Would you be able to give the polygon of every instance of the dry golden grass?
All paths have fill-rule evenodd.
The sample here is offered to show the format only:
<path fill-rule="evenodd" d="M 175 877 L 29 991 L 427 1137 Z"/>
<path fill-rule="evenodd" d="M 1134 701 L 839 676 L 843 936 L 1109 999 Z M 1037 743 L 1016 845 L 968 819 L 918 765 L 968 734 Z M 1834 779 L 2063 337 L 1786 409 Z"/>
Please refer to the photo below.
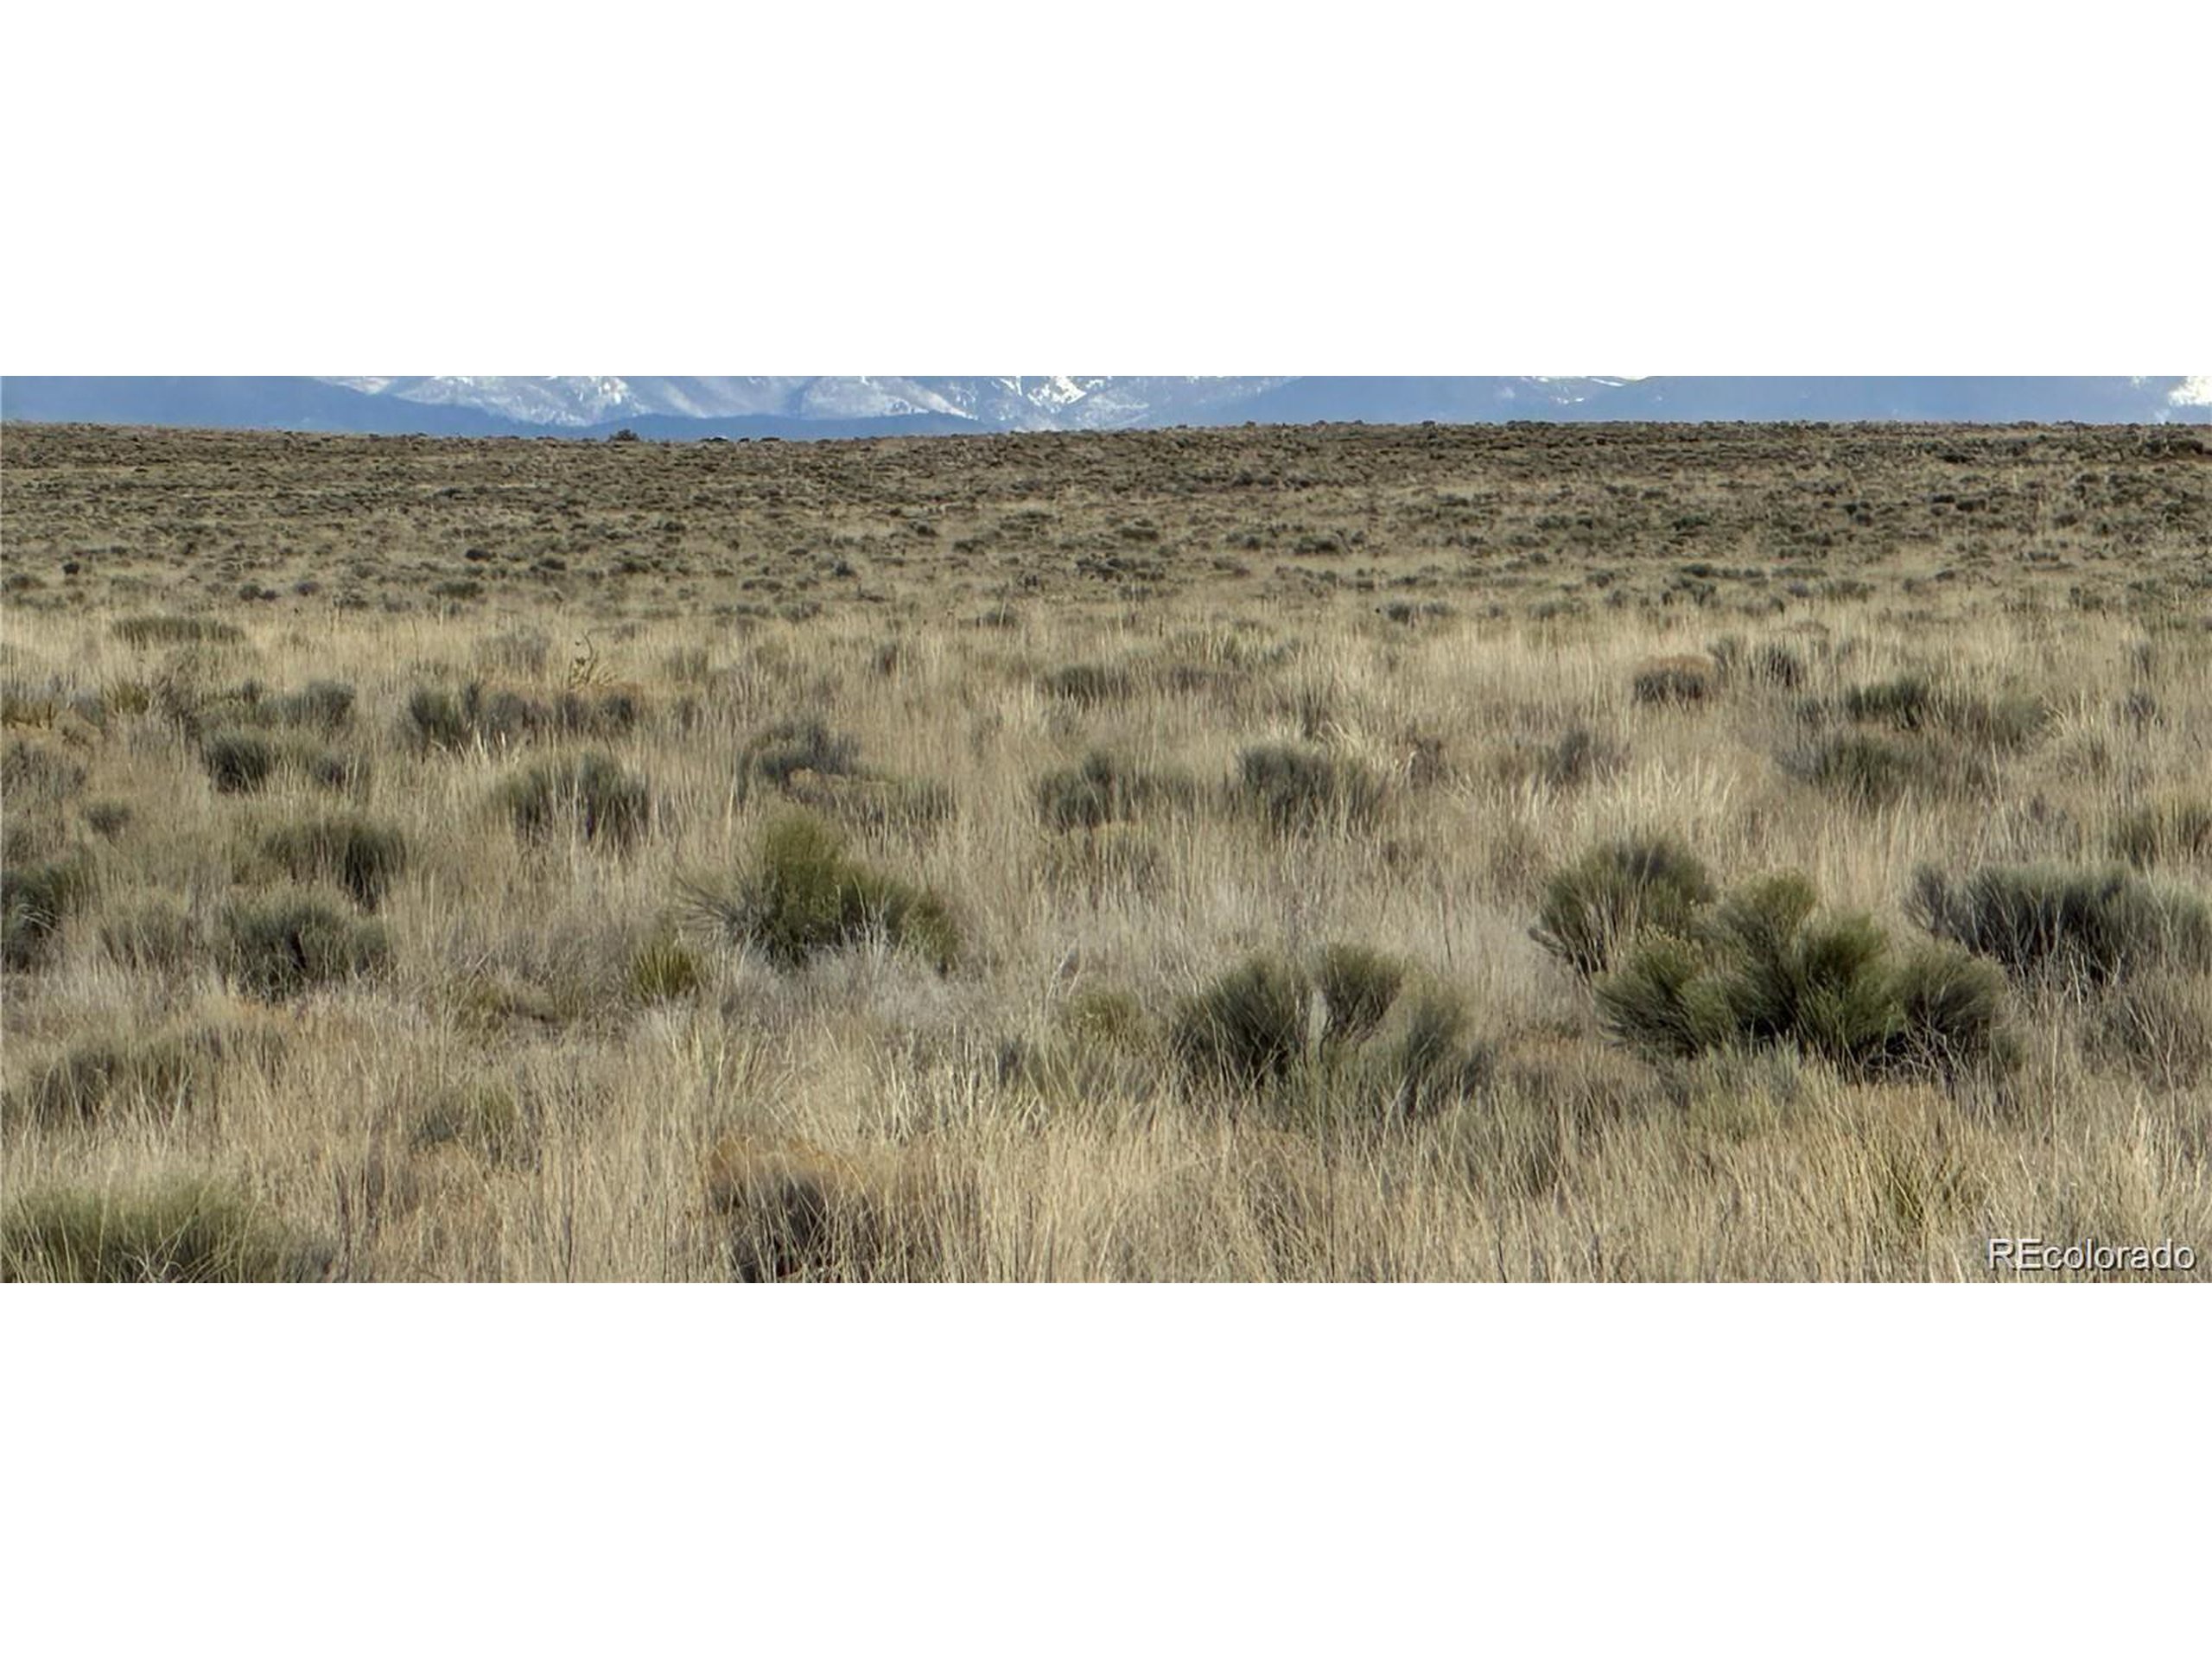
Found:
<path fill-rule="evenodd" d="M 1948 1279 L 1980 1277 L 1992 1235 L 2212 1245 L 2212 976 L 2185 961 L 2096 985 L 2018 980 L 2004 995 L 2015 1065 L 1867 1082 L 1785 1045 L 1654 1062 L 1608 1037 L 1587 985 L 1529 937 L 1549 874 L 1609 837 L 1671 830 L 1726 885 L 1789 868 L 1907 942 L 1914 870 L 2134 856 L 2166 884 L 2212 891 L 2212 838 L 2192 830 L 2212 781 L 2212 467 L 2198 439 L 2159 430 L 1524 429 L 1249 431 L 676 448 L 10 429 L 5 435 L 4 819 L 14 929 L 6 972 L 3 1156 L 13 1273 L 48 1271 L 29 1228 L 49 1211 L 175 1217 L 212 1192 L 209 1225 L 252 1226 L 250 1250 L 133 1255 L 123 1270 L 365 1279 Z M 1192 997 L 1255 952 L 1303 963 L 1332 943 L 1389 952 L 1408 982 L 1378 1029 L 1277 1086 L 1206 1075 L 1179 1045 Z M 1405 1084 L 1417 992 L 1461 1008 L 1447 1089 Z M 761 836 L 802 814 L 842 841 L 780 887 L 759 879 Z M 1923 675 L 1936 714 L 1853 720 L 1852 691 Z"/>

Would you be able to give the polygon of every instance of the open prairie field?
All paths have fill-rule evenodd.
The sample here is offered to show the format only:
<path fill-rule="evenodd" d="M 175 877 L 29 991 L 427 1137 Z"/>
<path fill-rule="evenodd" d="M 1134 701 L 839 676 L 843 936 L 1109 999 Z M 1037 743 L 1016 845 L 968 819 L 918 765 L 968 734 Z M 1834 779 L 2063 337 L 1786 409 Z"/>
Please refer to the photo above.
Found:
<path fill-rule="evenodd" d="M 0 440 L 6 925 L 0 1274 L 387 1280 L 1862 1280 L 1987 1278 L 1992 1238 L 2193 1248 L 2193 1268 L 2093 1262 L 2069 1277 L 2207 1277 L 2212 1260 L 2212 439 L 2187 429 L 1523 427 L 1287 429 L 685 446 L 376 439 L 10 427 Z"/>

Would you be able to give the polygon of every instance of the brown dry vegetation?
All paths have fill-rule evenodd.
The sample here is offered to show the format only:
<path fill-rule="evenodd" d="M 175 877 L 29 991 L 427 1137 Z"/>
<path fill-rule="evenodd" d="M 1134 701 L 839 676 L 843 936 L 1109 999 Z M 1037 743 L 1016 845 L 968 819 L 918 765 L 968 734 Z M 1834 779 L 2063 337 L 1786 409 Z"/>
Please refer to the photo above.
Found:
<path fill-rule="evenodd" d="M 2189 919 L 2212 877 L 2212 459 L 2196 434 L 2142 429 L 1524 428 L 1293 429 L 675 447 L 9 429 L 4 436 L 5 1226 L 0 1274 L 377 1279 L 1947 1279 L 1979 1276 L 1992 1234 L 2190 1243 L 2212 1261 L 2212 972 Z M 1595 848 L 1671 834 L 1728 893 L 1757 876 L 1802 872 L 1829 919 L 1864 912 L 1894 964 L 1960 934 L 1965 880 L 1987 866 L 2043 866 L 2122 893 L 2126 949 L 2015 961 L 1997 983 L 1993 1040 L 1933 1062 L 1806 1020 L 1673 1054 L 1629 1041 L 1617 1016 L 1655 933 L 1602 935 L 1581 974 L 1534 938 L 1552 880 Z"/>

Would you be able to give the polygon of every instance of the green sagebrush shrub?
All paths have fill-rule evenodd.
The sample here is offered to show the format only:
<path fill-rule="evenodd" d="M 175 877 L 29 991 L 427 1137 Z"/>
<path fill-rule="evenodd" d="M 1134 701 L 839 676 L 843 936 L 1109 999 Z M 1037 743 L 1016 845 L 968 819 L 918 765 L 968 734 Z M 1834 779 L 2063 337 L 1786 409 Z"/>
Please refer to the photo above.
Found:
<path fill-rule="evenodd" d="M 223 915 L 224 965 L 230 975 L 247 993 L 270 1001 L 292 996 L 324 984 L 377 972 L 389 963 L 391 947 L 381 925 L 359 918 L 316 892 L 302 890 L 260 895 L 232 902 Z"/>
<path fill-rule="evenodd" d="M 353 814 L 335 814 L 281 825 L 265 833 L 261 844 L 263 854 L 298 883 L 328 881 L 343 888 L 365 910 L 376 910 L 393 879 L 406 868 L 408 851 L 405 837 L 398 829 Z"/>
<path fill-rule="evenodd" d="M 329 1255 L 266 1213 L 237 1189 L 197 1176 L 174 1178 L 133 1190 L 105 1191 L 86 1186 L 52 1186 L 23 1196 L 0 1223 L 0 1279 L 14 1281 L 111 1282 L 280 1282 L 317 1279 L 328 1272 Z"/>
<path fill-rule="evenodd" d="M 1491 1051 L 1470 1038 L 1470 1021 L 1461 1001 L 1440 985 L 1414 983 L 1405 966 L 1384 954 L 1357 946 L 1332 945 L 1306 962 L 1262 951 L 1233 966 L 1184 1001 L 1170 1025 L 1171 1048 L 1188 1076 L 1203 1084 L 1259 1100 L 1291 1115 L 1376 1118 L 1415 1116 L 1471 1095 L 1489 1075 Z"/>
<path fill-rule="evenodd" d="M 793 811 L 765 826 L 752 864 L 732 884 L 686 883 L 685 893 L 696 912 L 725 937 L 758 949 L 779 969 L 798 969 L 818 956 L 880 935 L 895 947 L 911 950 L 944 972 L 958 963 L 964 949 L 960 928 L 948 906 L 932 892 L 865 865 L 850 855 L 839 832 L 820 819 Z"/>
<path fill-rule="evenodd" d="M 1382 797 L 1382 784 L 1370 769 L 1358 760 L 1311 746 L 1279 742 L 1249 747 L 1241 753 L 1230 791 L 1232 798 L 1274 830 L 1306 833 L 1339 826 L 1355 830 L 1371 823 L 1379 813 Z"/>
<path fill-rule="evenodd" d="M 1133 821 L 1154 808 L 1187 805 L 1197 793 L 1190 780 L 1182 775 L 1145 769 L 1106 750 L 1091 750 L 1077 766 L 1050 771 L 1039 780 L 1035 792 L 1040 820 L 1049 828 L 1061 830 L 1096 829 L 1111 823 Z"/>
<path fill-rule="evenodd" d="M 1647 832 L 1592 848 L 1574 863 L 1555 873 L 1547 882 L 1532 938 L 1584 976 L 1605 970 L 1627 943 L 1646 928 L 1677 933 L 1688 930 L 1713 899 L 1715 890 L 1707 868 L 1679 836 Z"/>
<path fill-rule="evenodd" d="M 1612 1035 L 1654 1058 L 1687 1058 L 1710 1051 L 1786 1046 L 1821 1057 L 1852 1076 L 1947 1075 L 2001 1058 L 2002 976 L 1954 944 L 1921 943 L 1899 950 L 1872 918 L 1859 914 L 1822 915 L 1811 883 L 1791 873 L 1743 886 L 1682 932 L 1651 933 L 1638 940 L 1618 969 L 1597 978 L 1595 992 L 1601 1017 Z"/>
<path fill-rule="evenodd" d="M 2052 976 L 2098 984 L 2143 968 L 2166 966 L 2193 969 L 2212 964 L 2212 906 L 2194 892 L 2155 882 L 2119 866 L 2097 868 L 2041 864 L 1987 867 L 1956 880 L 1930 866 L 1916 871 L 1909 901 L 1913 914 L 1932 932 L 1994 961 L 2016 976 Z"/>
<path fill-rule="evenodd" d="M 642 835 L 650 819 L 652 796 L 646 783 L 601 752 L 591 752 L 534 762 L 499 785 L 495 799 L 524 840 L 540 840 L 568 830 L 587 842 L 620 849 L 628 847 Z"/>
<path fill-rule="evenodd" d="M 58 942 L 67 917 L 81 907 L 95 887 L 95 868 L 90 857 L 79 850 L 58 858 L 36 861 L 0 863 L 0 964 L 17 972 L 42 966 Z"/>

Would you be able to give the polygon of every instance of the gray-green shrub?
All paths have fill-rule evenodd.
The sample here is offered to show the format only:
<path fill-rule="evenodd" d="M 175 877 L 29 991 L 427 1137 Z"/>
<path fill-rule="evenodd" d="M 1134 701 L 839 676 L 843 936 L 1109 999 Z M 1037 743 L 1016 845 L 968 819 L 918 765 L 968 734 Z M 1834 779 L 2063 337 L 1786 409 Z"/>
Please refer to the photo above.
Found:
<path fill-rule="evenodd" d="M 1332 754 L 1320 747 L 1276 741 L 1248 747 L 1240 753 L 1231 798 L 1276 831 L 1320 831 L 1332 827 L 1359 828 L 1372 822 L 1380 811 L 1383 789 L 1372 771 L 1355 759 Z"/>
<path fill-rule="evenodd" d="M 965 950 L 961 931 L 949 906 L 935 893 L 860 863 L 849 854 L 842 836 L 828 823 L 804 813 L 789 812 L 764 826 L 752 865 L 731 884 L 686 883 L 684 893 L 695 912 L 726 937 L 757 948 L 781 969 L 798 969 L 820 955 L 880 935 L 895 946 L 913 950 L 944 972 L 957 965 Z"/>
<path fill-rule="evenodd" d="M 327 816 L 281 825 L 265 833 L 262 842 L 262 853 L 300 884 L 329 881 L 345 889 L 365 910 L 376 910 L 392 880 L 407 865 L 408 849 L 404 835 L 396 827 L 349 813 Z"/>
<path fill-rule="evenodd" d="M 224 967 L 247 993 L 270 1001 L 296 995 L 320 985 L 378 971 L 391 960 L 391 944 L 382 925 L 357 917 L 313 891 L 283 891 L 232 901 L 223 916 Z"/>
<path fill-rule="evenodd" d="M 1055 769 L 1040 778 L 1035 791 L 1040 819 L 1054 830 L 1095 829 L 1109 823 L 1133 821 L 1154 807 L 1185 804 L 1194 798 L 1195 788 L 1185 776 L 1147 770 L 1104 750 L 1092 750 L 1077 766 Z"/>
<path fill-rule="evenodd" d="M 1369 1122 L 1415 1116 L 1471 1095 L 1490 1072 L 1490 1050 L 1469 1036 L 1471 1021 L 1459 996 L 1432 982 L 1414 986 L 1406 967 L 1383 954 L 1360 947 L 1333 944 L 1306 962 L 1262 950 L 1235 964 L 1183 1001 L 1169 1026 L 1170 1048 L 1186 1073 L 1202 1084 L 1263 1103 L 1281 1115 L 1342 1121 L 1348 1116 Z"/>
<path fill-rule="evenodd" d="M 2192 969 L 2212 964 L 2212 906 L 2190 890 L 2158 884 L 2120 866 L 2096 868 L 2042 864 L 1987 867 L 1956 880 L 1930 866 L 1916 871 L 1908 902 L 1913 913 L 1930 931 L 1999 963 L 2018 976 L 2046 976 L 2101 983 L 2141 968 L 2171 966 Z"/>
<path fill-rule="evenodd" d="M 1691 929 L 1714 898 L 1715 888 L 1706 866 L 1678 836 L 1651 831 L 1594 847 L 1574 863 L 1555 873 L 1547 882 L 1533 938 L 1578 973 L 1586 976 L 1605 970 L 1629 941 L 1646 929 L 1678 933 Z"/>
<path fill-rule="evenodd" d="M 499 785 L 496 798 L 519 836 L 527 840 L 541 839 L 568 828 L 586 842 L 623 849 L 641 836 L 649 821 L 652 801 L 648 785 L 603 753 L 591 750 L 580 755 L 550 759 L 527 766 Z"/>
<path fill-rule="evenodd" d="M 86 1186 L 52 1186 L 31 1192 L 18 1200 L 0 1226 L 0 1281 L 54 1282 L 281 1282 L 317 1279 L 328 1272 L 329 1253 L 309 1243 L 232 1187 L 200 1177 L 186 1175 L 121 1192 Z"/>
<path fill-rule="evenodd" d="M 1739 888 L 1685 933 L 1645 937 L 1617 970 L 1598 977 L 1594 988 L 1601 1018 L 1612 1035 L 1654 1058 L 1684 1058 L 1714 1050 L 1794 1046 L 1854 1076 L 1946 1075 L 2002 1058 L 2002 977 L 1954 945 L 1921 944 L 1899 951 L 1872 918 L 1862 914 L 1821 915 L 1812 884 L 1791 873 L 1760 880 Z"/>

